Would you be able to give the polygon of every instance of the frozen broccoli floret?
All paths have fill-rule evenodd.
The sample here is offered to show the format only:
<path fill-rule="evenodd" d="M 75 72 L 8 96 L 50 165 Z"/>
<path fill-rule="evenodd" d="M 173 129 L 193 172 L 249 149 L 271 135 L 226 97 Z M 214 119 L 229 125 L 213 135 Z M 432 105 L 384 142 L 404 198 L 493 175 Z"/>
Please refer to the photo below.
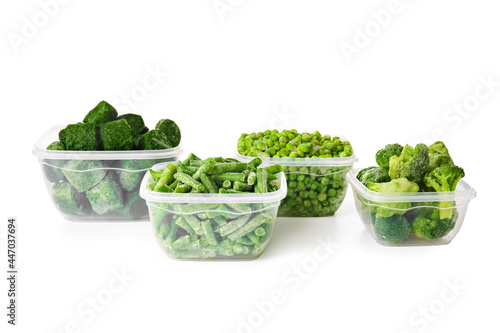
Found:
<path fill-rule="evenodd" d="M 151 167 L 155 163 L 148 159 L 138 159 L 136 160 L 125 160 L 121 161 L 121 169 L 126 169 L 117 171 L 120 183 L 123 189 L 127 191 L 132 191 L 138 187 L 147 169 Z M 130 170 L 132 171 L 125 171 Z"/>
<path fill-rule="evenodd" d="M 43 165 L 44 172 L 48 180 L 53 183 L 64 181 L 65 177 L 63 173 L 61 168 L 63 167 L 67 160 L 57 159 L 45 159 L 42 161 Z M 46 150 L 65 150 L 64 145 L 59 141 L 55 141 L 48 146 Z"/>
<path fill-rule="evenodd" d="M 424 144 L 418 144 L 414 149 L 410 146 L 406 145 L 400 156 L 391 156 L 389 163 L 389 175 L 391 179 L 406 178 L 410 181 L 421 182 L 427 171 L 429 160 L 428 147 Z"/>
<path fill-rule="evenodd" d="M 66 150 L 87 151 L 93 151 L 97 150 L 96 127 L 92 124 L 79 123 L 75 124 L 71 124 L 66 127 L 59 132 L 59 139 L 66 149 Z"/>
<path fill-rule="evenodd" d="M 123 114 L 125 115 L 121 115 L 116 119 L 125 119 L 130 127 L 133 138 L 137 138 L 143 132 L 146 127 L 143 119 L 142 116 L 135 114 Z"/>
<path fill-rule="evenodd" d="M 380 183 L 388 182 L 392 181 L 388 174 L 388 170 L 384 168 L 380 167 L 370 167 L 362 170 L 358 173 L 357 178 L 362 184 L 366 186 L 369 183 Z"/>
<path fill-rule="evenodd" d="M 376 162 L 380 167 L 385 168 L 389 168 L 389 164 L 391 156 L 400 156 L 403 149 L 402 145 L 395 143 L 397 144 L 390 144 L 386 145 L 383 149 L 379 150 L 376 154 Z"/>
<path fill-rule="evenodd" d="M 139 149 L 144 150 L 152 150 L 167 149 L 172 148 L 172 145 L 167 137 L 163 132 L 156 130 L 151 130 L 144 134 L 139 137 L 137 145 Z"/>
<path fill-rule="evenodd" d="M 123 193 L 117 182 L 116 182 L 109 176 L 107 176 L 99 183 L 97 185 L 86 192 L 87 197 L 94 211 L 95 212 L 100 215 L 110 212 L 115 211 L 119 211 L 124 207 L 123 202 Z"/>
<path fill-rule="evenodd" d="M 394 215 L 390 217 L 384 217 L 377 215 L 375 221 L 373 228 L 376 236 L 380 240 L 381 240 L 396 244 L 400 244 L 406 241 L 410 234 L 412 229 L 409 223 L 405 217 L 400 215 Z"/>
<path fill-rule="evenodd" d="M 384 193 L 419 192 L 419 185 L 404 178 L 400 179 L 395 179 L 389 182 L 385 183 L 371 183 L 367 184 L 367 188 L 373 191 Z M 406 213 L 411 207 L 411 202 L 374 202 L 374 205 L 372 207 L 372 212 L 382 217 L 389 217 L 395 215 L 402 215 Z"/>
<path fill-rule="evenodd" d="M 71 184 L 76 188 L 78 192 L 82 192 L 86 191 L 100 182 L 106 175 L 106 170 L 103 169 L 103 165 L 101 161 L 95 160 L 70 160 L 64 165 L 63 173 Z"/>
<path fill-rule="evenodd" d="M 133 140 L 131 129 L 128 123 L 125 119 L 120 119 L 114 121 L 103 123 L 98 126 L 101 140 L 104 150 L 129 150 L 133 149 L 134 145 L 134 138 Z"/>
<path fill-rule="evenodd" d="M 78 215 L 84 215 L 81 205 L 78 201 L 78 192 L 71 184 L 67 182 L 53 184 L 52 190 L 52 196 L 55 203 L 58 207 L 61 212 L 65 214 Z"/>
<path fill-rule="evenodd" d="M 457 219 L 459 215 L 455 209 L 450 218 L 441 219 L 440 214 L 440 210 L 435 208 L 426 208 L 418 210 L 418 214 L 413 222 L 413 231 L 416 237 L 426 239 L 435 239 L 443 237 L 449 233 L 454 227 Z"/>
<path fill-rule="evenodd" d="M 85 117 L 83 122 L 96 125 L 99 124 L 111 121 L 117 118 L 118 114 L 115 108 L 105 101 L 101 101 L 95 108 L 88 112 L 88 113 Z"/>
<path fill-rule="evenodd" d="M 437 141 L 428 147 L 429 155 L 429 165 L 427 171 L 430 172 L 435 169 L 441 166 L 448 165 L 454 165 L 453 161 L 450 155 L 448 150 L 442 141 Z"/>
<path fill-rule="evenodd" d="M 425 175 L 424 181 L 426 186 L 433 189 L 437 192 L 442 192 L 455 191 L 457 185 L 461 178 L 465 177 L 465 173 L 463 169 L 454 165 L 448 164 L 441 167 L 435 169 L 431 172 Z M 441 219 L 451 218 L 453 214 L 453 209 L 451 208 L 455 204 L 451 201 L 441 201 L 439 205 L 441 209 L 440 214 Z"/>
<path fill-rule="evenodd" d="M 419 192 L 419 185 L 416 183 L 409 180 L 405 178 L 400 178 L 398 179 L 394 179 L 389 182 L 383 183 L 371 183 L 367 184 L 367 188 L 373 191 L 385 193 L 413 192 Z"/>
<path fill-rule="evenodd" d="M 178 146 L 181 140 L 181 133 L 179 128 L 175 122 L 169 119 L 163 119 L 158 122 L 156 126 L 156 130 L 158 130 L 164 133 L 173 147 L 174 147 Z"/>
<path fill-rule="evenodd" d="M 141 198 L 138 192 L 133 192 L 126 195 L 125 205 L 122 211 L 122 215 L 131 217 L 134 219 L 139 219 L 144 218 L 148 216 L 148 208 L 145 200 Z"/>

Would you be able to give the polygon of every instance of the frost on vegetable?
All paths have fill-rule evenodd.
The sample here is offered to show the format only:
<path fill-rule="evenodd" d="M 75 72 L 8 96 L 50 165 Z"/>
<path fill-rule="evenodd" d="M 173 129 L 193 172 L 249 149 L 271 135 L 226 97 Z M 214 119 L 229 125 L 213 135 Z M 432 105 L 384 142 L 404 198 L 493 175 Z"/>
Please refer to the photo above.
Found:
<path fill-rule="evenodd" d="M 96 125 L 114 120 L 118 116 L 117 112 L 115 108 L 105 101 L 101 101 L 97 106 L 90 111 L 88 113 L 85 117 L 83 121 L 85 123 L 92 124 Z"/>
<path fill-rule="evenodd" d="M 117 211 L 124 207 L 123 201 L 124 203 L 123 193 L 117 182 L 113 180 L 110 176 L 107 176 L 99 183 L 91 189 L 86 192 L 87 197 L 92 207 L 93 211 L 100 215 L 110 212 Z"/>
<path fill-rule="evenodd" d="M 106 170 L 103 169 L 104 167 L 101 161 L 97 160 L 69 160 L 64 166 L 63 172 L 68 180 L 79 192 L 83 192 L 88 190 L 92 187 L 99 183 L 106 175 Z"/>
<path fill-rule="evenodd" d="M 71 124 L 66 127 L 59 132 L 59 140 L 64 146 L 66 150 L 87 151 L 94 151 L 98 149 L 98 144 L 96 136 L 96 128 L 94 124 L 80 123 L 75 124 Z"/>
<path fill-rule="evenodd" d="M 103 149 L 108 151 L 125 150 L 129 150 L 133 149 L 134 145 L 134 141 L 130 127 L 125 119 L 120 119 L 98 125 L 99 136 Z"/>

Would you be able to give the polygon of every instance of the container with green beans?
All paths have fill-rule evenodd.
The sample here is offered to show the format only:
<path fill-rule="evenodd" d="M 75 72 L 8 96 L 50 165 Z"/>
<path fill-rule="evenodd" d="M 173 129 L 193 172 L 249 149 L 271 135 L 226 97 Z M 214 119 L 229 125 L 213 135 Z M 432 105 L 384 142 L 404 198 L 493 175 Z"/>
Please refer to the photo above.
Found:
<path fill-rule="evenodd" d="M 313 133 L 299 133 L 294 129 L 280 132 L 276 130 L 268 130 L 256 133 L 242 134 L 238 141 L 238 159 L 245 161 L 258 157 L 266 164 L 272 165 L 277 164 L 282 165 L 288 186 L 287 195 L 281 202 L 277 216 L 290 217 L 318 217 L 333 216 L 344 200 L 347 190 L 348 183 L 346 177 L 347 173 L 351 170 L 356 160 L 351 144 L 344 137 L 326 135 L 322 135 L 317 131 Z"/>
<path fill-rule="evenodd" d="M 208 259 L 254 259 L 260 256 L 270 242 L 280 202 L 286 195 L 286 181 L 281 166 L 260 167 L 261 159 L 253 159 L 247 162 L 242 162 L 233 159 L 213 158 L 202 160 L 191 154 L 186 160 L 173 163 L 164 163 L 153 166 L 149 173 L 145 176 L 141 185 L 140 193 L 147 203 L 156 239 L 164 252 L 172 258 L 201 260 Z"/>

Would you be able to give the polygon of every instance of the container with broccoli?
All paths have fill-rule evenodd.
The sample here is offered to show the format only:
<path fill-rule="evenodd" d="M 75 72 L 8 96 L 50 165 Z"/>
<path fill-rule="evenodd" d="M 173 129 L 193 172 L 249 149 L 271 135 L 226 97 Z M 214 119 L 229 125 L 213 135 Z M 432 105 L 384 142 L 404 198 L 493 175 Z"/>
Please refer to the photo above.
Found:
<path fill-rule="evenodd" d="M 286 194 L 286 182 L 280 165 L 262 167 L 260 157 L 245 163 L 229 158 L 209 158 L 202 160 L 191 153 L 186 160 L 173 163 L 164 163 L 154 166 L 142 181 L 140 194 L 147 202 L 156 238 L 163 251 L 170 257 L 181 259 L 254 259 L 261 255 L 269 243 L 273 230 L 280 201 Z"/>
<path fill-rule="evenodd" d="M 260 157 L 265 163 L 282 165 L 287 180 L 288 188 L 287 196 L 282 200 L 277 216 L 290 217 L 321 217 L 334 215 L 344 200 L 347 189 L 346 175 L 356 161 L 350 142 L 337 136 L 322 135 L 317 131 L 313 133 L 299 133 L 293 129 L 280 132 L 276 130 L 268 130 L 256 133 L 242 134 L 238 141 L 238 159 L 249 160 L 254 157 Z"/>
<path fill-rule="evenodd" d="M 148 220 L 148 212 L 146 203 L 139 195 L 139 185 L 144 175 L 151 166 L 158 163 L 176 161 L 182 152 L 180 144 L 181 136 L 178 126 L 172 120 L 163 119 L 158 122 L 157 129 L 149 131 L 140 115 L 134 114 L 118 115 L 114 107 L 103 101 L 88 113 L 80 123 L 54 127 L 43 135 L 35 145 L 33 152 L 39 159 L 47 187 L 56 207 L 65 218 L 71 220 Z"/>
<path fill-rule="evenodd" d="M 381 245 L 431 245 L 448 244 L 458 232 L 463 222 L 469 201 L 475 197 L 475 191 L 461 179 L 465 176 L 464 170 L 455 164 L 443 142 L 438 141 L 431 145 L 419 144 L 414 147 L 390 143 L 376 153 L 376 161 L 378 165 L 360 170 L 352 170 L 347 176 L 353 188 L 357 210 L 369 234 Z"/>

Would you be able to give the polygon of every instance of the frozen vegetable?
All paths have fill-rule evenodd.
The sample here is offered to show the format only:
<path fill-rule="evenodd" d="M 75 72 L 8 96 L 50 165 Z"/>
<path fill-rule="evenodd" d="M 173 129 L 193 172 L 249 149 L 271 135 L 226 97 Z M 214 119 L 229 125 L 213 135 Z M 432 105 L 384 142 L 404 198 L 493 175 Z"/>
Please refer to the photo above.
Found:
<path fill-rule="evenodd" d="M 53 183 L 64 181 L 65 177 L 61 169 L 67 161 L 63 159 L 43 159 L 43 166 L 44 172 L 48 180 Z M 46 150 L 65 150 L 64 145 L 60 141 L 56 141 L 48 145 Z"/>
<path fill-rule="evenodd" d="M 82 208 L 83 204 L 76 189 L 68 182 L 63 182 L 54 184 L 52 188 L 52 196 L 55 203 L 59 208 L 61 212 L 65 214 L 78 215 L 84 215 Z"/>
<path fill-rule="evenodd" d="M 376 163 L 382 168 L 389 168 L 391 156 L 400 156 L 404 147 L 399 144 L 395 143 L 397 144 L 390 144 L 386 145 L 383 149 L 379 150 L 376 154 Z"/>
<path fill-rule="evenodd" d="M 96 135 L 96 128 L 94 124 L 86 123 L 78 123 L 76 124 L 71 124 L 66 127 L 59 132 L 59 140 L 64 146 L 66 150 L 77 150 L 92 151 L 97 150 L 98 146 Z"/>
<path fill-rule="evenodd" d="M 71 184 L 76 188 L 78 192 L 83 192 L 88 190 L 92 187 L 98 184 L 106 175 L 106 171 L 101 161 L 97 160 L 69 160 L 64 166 L 63 173 Z"/>
<path fill-rule="evenodd" d="M 104 150 L 129 150 L 133 149 L 134 145 L 134 141 L 130 127 L 125 119 L 120 119 L 109 122 L 101 124 L 98 127 L 100 137 Z"/>
<path fill-rule="evenodd" d="M 248 178 L 252 172 L 248 171 L 255 168 L 256 162 L 254 161 L 248 163 L 236 162 L 232 159 L 217 159 L 224 162 L 216 162 L 217 158 L 208 158 L 202 161 L 194 155 L 190 155 L 183 163 L 169 164 L 162 170 L 159 171 L 149 170 L 153 177 L 153 183 L 149 184 L 149 189 L 158 192 L 168 192 L 185 193 L 189 192 L 200 193 L 235 193 L 248 192 L 265 193 L 277 190 L 277 177 L 273 175 L 283 170 L 281 165 L 269 166 L 265 168 L 257 168 L 256 178 L 252 184 L 248 183 Z M 175 188 L 169 187 L 177 180 Z"/>
<path fill-rule="evenodd" d="M 429 158 L 428 147 L 424 144 L 419 144 L 414 148 L 408 145 L 406 145 L 399 156 L 391 156 L 389 163 L 389 175 L 392 179 L 403 178 L 403 177 L 416 182 L 421 182 L 427 171 L 429 164 Z"/>
<path fill-rule="evenodd" d="M 131 131 L 132 137 L 136 138 L 141 134 L 143 134 L 148 131 L 147 127 L 146 127 L 143 119 L 141 115 L 134 114 L 128 113 L 130 114 L 124 114 L 119 116 L 117 119 L 125 119 L 130 127 Z"/>
<path fill-rule="evenodd" d="M 181 133 L 179 128 L 177 124 L 173 121 L 169 119 L 161 119 L 157 124 L 155 128 L 157 130 L 164 133 L 173 147 L 178 146 L 181 140 Z"/>
<path fill-rule="evenodd" d="M 388 169 L 383 167 L 369 167 L 362 170 L 358 173 L 357 178 L 362 184 L 366 186 L 369 183 L 378 183 L 389 182 L 391 179 L 388 173 Z"/>
<path fill-rule="evenodd" d="M 280 132 L 276 130 L 267 130 L 263 132 L 253 133 L 249 134 L 243 133 L 238 140 L 238 151 L 241 155 L 263 157 L 289 157 L 293 158 L 306 157 L 317 157 L 321 158 L 336 157 L 347 157 L 352 155 L 353 151 L 349 142 L 341 140 L 338 136 L 322 135 L 317 131 L 313 133 L 299 133 L 294 129 Z"/>
<path fill-rule="evenodd" d="M 137 189 L 145 173 L 144 170 L 149 168 L 154 162 L 150 160 L 146 159 L 132 159 L 130 160 L 124 160 L 120 161 L 121 169 L 116 171 L 122 188 L 126 191 L 133 191 Z"/>
<path fill-rule="evenodd" d="M 173 121 L 168 119 L 164 119 L 157 123 L 157 129 L 150 131 L 145 125 L 143 118 L 139 115 L 130 113 L 118 116 L 116 109 L 107 102 L 102 101 L 84 117 L 83 123 L 71 124 L 59 132 L 59 139 L 61 144 L 54 148 L 66 150 L 91 151 L 96 150 L 124 150 L 141 149 L 145 150 L 166 149 L 178 146 L 180 141 L 181 134 L 177 124 Z"/>
<path fill-rule="evenodd" d="M 151 130 L 140 136 L 138 139 L 137 145 L 138 149 L 145 150 L 168 149 L 173 147 L 168 138 L 164 133 L 157 130 Z"/>
<path fill-rule="evenodd" d="M 83 121 L 85 123 L 93 124 L 95 125 L 111 121 L 117 118 L 118 114 L 115 108 L 105 101 L 101 101 L 95 108 L 88 112 Z"/>
<path fill-rule="evenodd" d="M 422 143 L 413 148 L 407 144 L 398 155 L 400 145 L 396 144 L 389 145 L 377 152 L 376 157 L 377 162 L 381 168 L 372 167 L 361 170 L 358 174 L 357 179 L 370 190 L 385 193 L 418 192 L 446 192 L 455 190 L 460 179 L 465 176 L 464 170 L 454 164 L 447 148 L 442 141 L 438 141 L 428 147 Z M 440 201 L 438 202 L 413 204 L 409 202 L 366 202 L 364 209 L 371 214 L 375 235 L 380 239 L 391 243 L 400 244 L 413 234 L 416 238 L 429 239 L 436 239 L 446 236 L 454 227 L 458 216 L 458 212 L 453 201 Z M 388 172 L 390 179 L 384 182 L 379 181 L 378 177 L 369 178 L 369 173 L 373 170 L 387 170 L 384 165 L 389 157 L 389 168 Z"/>
<path fill-rule="evenodd" d="M 107 175 L 104 179 L 95 186 L 86 192 L 87 197 L 92 207 L 93 211 L 100 215 L 104 214 L 109 212 L 118 211 L 124 207 L 124 203 L 123 192 L 116 181 L 112 179 L 113 178 Z"/>

